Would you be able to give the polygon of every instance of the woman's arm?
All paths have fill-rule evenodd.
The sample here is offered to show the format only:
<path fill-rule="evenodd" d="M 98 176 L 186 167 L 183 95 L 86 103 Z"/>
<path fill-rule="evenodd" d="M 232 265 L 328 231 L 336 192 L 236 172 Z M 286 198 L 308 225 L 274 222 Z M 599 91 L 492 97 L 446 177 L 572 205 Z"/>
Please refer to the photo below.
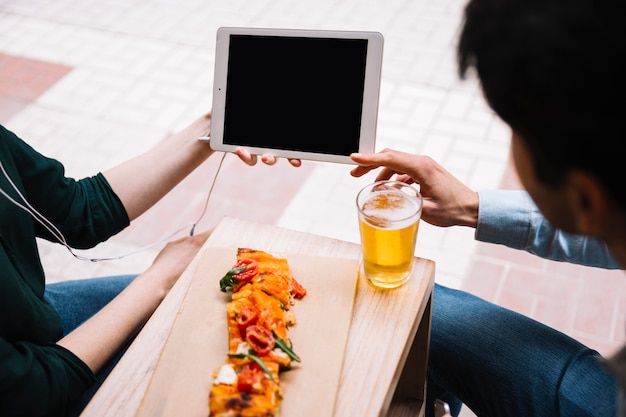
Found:
<path fill-rule="evenodd" d="M 198 141 L 199 137 L 207 135 L 210 131 L 211 118 L 209 114 L 198 119 L 182 131 L 161 143 L 149 151 L 124 163 L 104 172 L 105 177 L 117 195 L 121 199 L 131 221 L 147 210 L 210 156 L 214 153 L 206 141 Z M 255 165 L 258 159 L 243 148 L 239 148 L 234 152 L 243 162 L 249 165 Z M 270 154 L 262 154 L 260 160 L 267 165 L 274 165 L 279 159 Z M 295 167 L 301 166 L 301 161 L 297 159 L 289 159 L 289 163 Z"/>
<path fill-rule="evenodd" d="M 210 156 L 213 152 L 207 142 L 197 140 L 201 136 L 206 135 L 210 130 L 211 119 L 210 114 L 199 118 L 185 129 L 160 143 L 149 151 L 104 172 L 105 177 L 122 202 L 131 221 L 151 207 L 188 175 Z"/>
<path fill-rule="evenodd" d="M 124 344 L 128 340 L 138 332 L 156 309 L 182 273 L 195 256 L 210 233 L 206 232 L 192 237 L 186 237 L 170 243 L 162 250 L 148 269 L 140 275 L 123 291 L 99 312 L 76 329 L 61 339 L 58 343 L 78 356 L 96 374 L 102 367 Z"/>

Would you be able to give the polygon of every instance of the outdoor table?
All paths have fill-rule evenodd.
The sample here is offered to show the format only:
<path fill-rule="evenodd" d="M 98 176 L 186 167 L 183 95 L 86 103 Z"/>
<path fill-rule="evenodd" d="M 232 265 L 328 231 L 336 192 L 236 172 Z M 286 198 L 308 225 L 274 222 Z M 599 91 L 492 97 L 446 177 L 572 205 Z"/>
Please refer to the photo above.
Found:
<path fill-rule="evenodd" d="M 400 416 L 424 416 L 424 404 L 435 265 L 433 261 L 416 257 L 413 275 L 406 285 L 392 290 L 382 290 L 372 287 L 363 276 L 356 277 L 356 290 L 334 412 L 335 417 Z M 83 412 L 83 416 L 103 417 L 140 416 L 150 388 L 150 384 L 182 305 L 199 261 L 205 253 L 213 248 L 254 248 L 271 253 L 316 256 L 328 258 L 343 258 L 358 262 L 361 250 L 358 244 L 298 231 L 233 218 L 225 217 L 217 226 L 196 257 L 146 324 Z"/>

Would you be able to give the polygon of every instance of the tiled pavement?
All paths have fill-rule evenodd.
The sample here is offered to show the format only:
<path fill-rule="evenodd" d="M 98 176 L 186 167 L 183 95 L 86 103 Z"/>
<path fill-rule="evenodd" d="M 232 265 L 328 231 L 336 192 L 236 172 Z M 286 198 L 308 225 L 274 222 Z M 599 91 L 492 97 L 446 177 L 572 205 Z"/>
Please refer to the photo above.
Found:
<path fill-rule="evenodd" d="M 429 154 L 474 189 L 510 188 L 518 186 L 508 164 L 508 129 L 487 109 L 474 80 L 458 81 L 455 69 L 454 48 L 464 0 L 153 0 L 0 0 L 0 121 L 43 153 L 64 161 L 69 176 L 80 177 L 97 172 L 145 150 L 210 109 L 215 31 L 220 26 L 252 26 L 376 30 L 385 35 L 385 45 L 377 149 L 389 147 L 409 152 Z M 438 229 L 422 223 L 416 255 L 437 261 L 437 282 L 464 289 L 534 317 L 573 336 L 608 355 L 623 341 L 626 312 L 623 274 L 541 260 L 524 253 L 473 241 L 473 230 L 462 228 Z M 357 242 L 358 238 L 353 199 L 359 186 L 373 179 L 375 173 L 360 179 L 350 178 L 348 165 L 306 162 L 301 169 L 292 169 L 284 160 L 275 167 L 246 167 L 229 154 L 223 162 L 202 227 L 212 227 L 224 214 Z M 121 234 L 87 253 L 102 258 L 131 251 L 155 241 L 199 217 L 220 158 L 214 156 L 146 215 Z M 158 246 L 114 262 L 87 263 L 76 260 L 61 247 L 41 241 L 42 259 L 50 281 L 138 271 L 146 267 L 158 250 Z M 325 118 L 320 108 L 320 124 Z"/>

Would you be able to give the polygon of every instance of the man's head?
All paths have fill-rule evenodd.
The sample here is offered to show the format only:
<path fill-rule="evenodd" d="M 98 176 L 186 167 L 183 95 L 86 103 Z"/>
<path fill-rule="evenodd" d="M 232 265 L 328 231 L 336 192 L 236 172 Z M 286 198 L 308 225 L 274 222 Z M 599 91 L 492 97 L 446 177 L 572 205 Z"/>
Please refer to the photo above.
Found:
<path fill-rule="evenodd" d="M 573 169 L 594 176 L 626 213 L 626 188 L 622 183 L 626 161 L 626 152 L 622 149 L 626 141 L 626 129 L 622 126 L 625 112 L 626 84 L 622 56 L 626 51 L 626 2 L 610 0 L 469 0 L 458 48 L 459 71 L 463 78 L 471 67 L 476 69 L 487 101 L 497 114 L 510 125 L 527 148 L 532 160 L 534 173 L 539 181 L 549 187 L 560 187 Z"/>

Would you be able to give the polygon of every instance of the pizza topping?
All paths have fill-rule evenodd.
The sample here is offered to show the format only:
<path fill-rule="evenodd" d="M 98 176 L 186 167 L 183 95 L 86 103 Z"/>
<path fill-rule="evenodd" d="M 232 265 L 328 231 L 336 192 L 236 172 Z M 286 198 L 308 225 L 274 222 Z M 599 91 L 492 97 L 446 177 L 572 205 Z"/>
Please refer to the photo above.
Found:
<path fill-rule="evenodd" d="M 291 290 L 293 295 L 296 299 L 300 299 L 304 297 L 306 294 L 306 290 L 295 278 L 291 278 Z"/>
<path fill-rule="evenodd" d="M 257 261 L 250 259 L 242 259 L 237 262 L 233 268 L 238 269 L 244 267 L 242 271 L 237 273 L 233 276 L 240 284 L 250 282 L 255 275 L 257 274 L 258 270 L 258 265 Z"/>
<path fill-rule="evenodd" d="M 236 313 L 235 320 L 239 327 L 242 336 L 245 336 L 247 328 L 252 325 L 256 324 L 259 318 L 259 310 L 253 305 L 244 304 Z"/>
<path fill-rule="evenodd" d="M 277 337 L 276 333 L 272 331 L 273 335 L 274 336 L 276 340 L 275 341 L 276 346 L 282 350 L 284 352 L 292 359 L 298 362 L 302 361 L 301 360 L 299 356 L 293 351 L 291 342 L 289 339 L 289 344 L 284 340 Z"/>
<path fill-rule="evenodd" d="M 277 347 L 270 352 L 270 356 L 275 359 L 278 360 L 282 360 L 284 361 L 289 360 L 289 355 L 287 355 L 284 351 Z"/>
<path fill-rule="evenodd" d="M 272 332 L 263 327 L 257 325 L 253 325 L 246 328 L 246 334 L 245 338 L 247 342 L 250 346 L 258 355 L 262 356 L 267 354 L 274 348 L 275 342 L 274 335 L 273 337 Z"/>
<path fill-rule="evenodd" d="M 246 354 L 230 354 L 227 356 L 231 358 L 244 359 L 249 359 L 259 365 L 259 366 L 272 381 L 274 381 L 273 375 L 262 359 L 261 359 L 255 354 L 253 350 L 251 350 Z"/>
<path fill-rule="evenodd" d="M 222 292 L 226 292 L 230 289 L 234 290 L 236 286 L 250 282 L 257 273 L 258 271 L 258 265 L 257 261 L 250 259 L 241 259 L 232 267 L 220 281 L 220 288 Z"/>
<path fill-rule="evenodd" d="M 251 349 L 250 345 L 246 342 L 242 342 L 238 344 L 235 354 L 238 355 L 243 355 L 245 356 Z"/>
<path fill-rule="evenodd" d="M 292 326 L 296 324 L 296 317 L 294 313 L 290 311 L 286 311 L 284 316 L 285 318 L 285 322 L 286 326 Z"/>
<path fill-rule="evenodd" d="M 217 375 L 214 380 L 214 384 L 219 384 L 234 385 L 237 381 L 238 376 L 232 366 L 228 364 L 223 364 L 220 368 Z"/>
<path fill-rule="evenodd" d="M 258 364 L 254 363 L 244 364 L 241 371 L 237 376 L 237 387 L 238 391 L 248 393 L 253 392 L 258 392 L 262 391 L 262 380 L 264 376 L 263 372 Z"/>

